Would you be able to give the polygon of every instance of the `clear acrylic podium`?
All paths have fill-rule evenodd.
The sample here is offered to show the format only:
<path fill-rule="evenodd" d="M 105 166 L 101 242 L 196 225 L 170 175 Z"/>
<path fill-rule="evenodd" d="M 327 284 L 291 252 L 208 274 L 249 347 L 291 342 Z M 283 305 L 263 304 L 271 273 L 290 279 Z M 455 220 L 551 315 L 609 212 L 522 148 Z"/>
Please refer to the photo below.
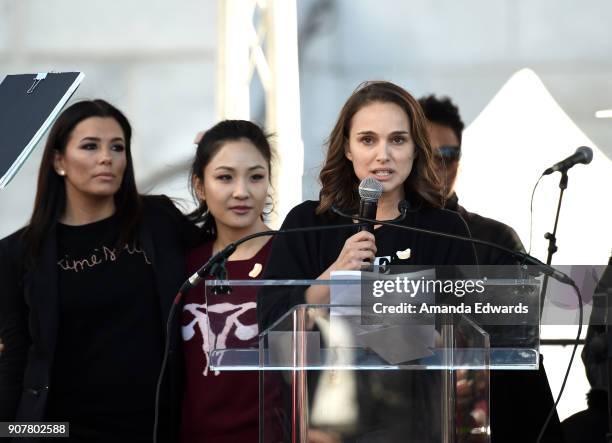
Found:
<path fill-rule="evenodd" d="M 462 314 L 449 312 L 436 312 L 412 316 L 419 321 L 368 322 L 362 314 L 373 306 L 363 303 L 295 306 L 258 335 L 258 340 L 239 348 L 226 348 L 219 344 L 219 331 L 244 327 L 238 315 L 216 320 L 209 314 L 210 369 L 221 371 L 259 371 L 260 442 L 449 442 L 490 442 L 489 411 L 489 371 L 499 369 L 530 370 L 539 365 L 538 280 L 492 280 L 486 283 L 494 290 L 496 302 L 502 306 L 505 297 L 515 303 L 518 298 L 532 309 L 529 315 L 506 320 L 506 324 L 488 324 L 483 313 Z M 328 285 L 332 294 L 348 290 L 362 291 L 360 280 L 236 280 L 214 281 L 206 281 L 205 298 L 224 297 L 217 289 L 245 287 L 258 291 L 259 297 L 266 291 L 304 291 L 309 285 Z M 430 305 L 442 304 L 432 299 Z"/>

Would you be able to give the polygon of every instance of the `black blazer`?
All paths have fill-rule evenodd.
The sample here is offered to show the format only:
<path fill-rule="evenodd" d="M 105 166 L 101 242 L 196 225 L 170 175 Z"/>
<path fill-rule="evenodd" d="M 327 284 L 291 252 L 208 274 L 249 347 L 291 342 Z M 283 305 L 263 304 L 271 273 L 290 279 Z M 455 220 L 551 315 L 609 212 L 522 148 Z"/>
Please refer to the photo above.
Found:
<path fill-rule="evenodd" d="M 0 335 L 5 345 L 5 352 L 0 358 L 0 421 L 40 421 L 44 419 L 58 329 L 57 250 L 56 231 L 54 227 L 43 244 L 39 262 L 35 271 L 25 264 L 25 251 L 21 237 L 22 229 L 0 241 Z M 153 265 L 162 317 L 161 328 L 166 332 L 166 322 L 174 297 L 186 276 L 184 257 L 186 248 L 197 242 L 198 229 L 189 223 L 166 196 L 143 197 L 143 215 L 138 231 L 138 239 Z M 169 360 L 163 393 L 163 409 L 172 409 L 171 417 L 161 417 L 174 430 L 178 430 L 181 392 L 182 363 L 179 327 L 175 325 L 171 329 Z"/>

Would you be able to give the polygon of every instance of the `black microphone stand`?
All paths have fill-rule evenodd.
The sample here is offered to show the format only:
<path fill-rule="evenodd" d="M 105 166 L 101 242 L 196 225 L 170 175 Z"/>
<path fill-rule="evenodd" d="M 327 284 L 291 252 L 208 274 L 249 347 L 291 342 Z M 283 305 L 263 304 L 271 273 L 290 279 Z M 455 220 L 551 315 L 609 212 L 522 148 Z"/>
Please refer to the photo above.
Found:
<path fill-rule="evenodd" d="M 556 242 L 557 240 L 556 235 L 562 201 L 564 192 L 568 185 L 568 180 L 567 169 L 564 169 L 560 171 L 562 173 L 559 185 L 560 191 L 553 231 L 552 233 L 548 232 L 543 236 L 549 241 L 548 252 L 546 264 L 550 266 L 552 261 L 552 256 L 558 249 Z M 540 318 L 543 314 L 544 305 L 548 282 L 548 275 L 545 275 L 543 281 L 540 299 Z"/>

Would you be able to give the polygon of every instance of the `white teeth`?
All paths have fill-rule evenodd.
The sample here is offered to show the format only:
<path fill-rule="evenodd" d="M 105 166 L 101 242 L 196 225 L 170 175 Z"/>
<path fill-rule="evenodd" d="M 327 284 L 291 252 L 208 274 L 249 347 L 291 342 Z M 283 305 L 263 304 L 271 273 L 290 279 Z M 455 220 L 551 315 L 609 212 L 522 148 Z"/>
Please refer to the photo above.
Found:
<path fill-rule="evenodd" d="M 375 171 L 375 175 L 382 176 L 387 176 L 391 174 L 391 172 L 386 170 L 384 171 Z"/>

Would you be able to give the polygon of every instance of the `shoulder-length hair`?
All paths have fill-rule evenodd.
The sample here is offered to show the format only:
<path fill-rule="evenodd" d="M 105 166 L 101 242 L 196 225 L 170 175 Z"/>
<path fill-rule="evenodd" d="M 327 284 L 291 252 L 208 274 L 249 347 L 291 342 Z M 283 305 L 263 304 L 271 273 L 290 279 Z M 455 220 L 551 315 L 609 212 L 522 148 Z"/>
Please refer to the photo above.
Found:
<path fill-rule="evenodd" d="M 131 153 L 131 141 L 132 131 L 130 123 L 122 112 L 103 99 L 79 101 L 64 110 L 56 120 L 49 133 L 44 150 L 38 174 L 37 188 L 33 211 L 23 236 L 29 261 L 33 265 L 39 256 L 44 238 L 59 220 L 66 208 L 66 195 L 65 178 L 57 174 L 54 168 L 54 158 L 57 153 L 64 153 L 73 130 L 77 124 L 90 117 L 112 118 L 119 124 L 123 131 L 125 143 L 126 166 L 121 186 L 114 196 L 116 211 L 120 228 L 118 246 L 122 246 L 133 240 L 136 228 L 140 220 L 142 205 L 136 186 Z"/>
<path fill-rule="evenodd" d="M 416 154 L 411 173 L 404 183 L 406 197 L 418 198 L 434 207 L 442 207 L 442 192 L 439 181 L 433 167 L 433 152 L 427 134 L 426 119 L 418 102 L 405 89 L 386 81 L 373 81 L 360 84 L 346 102 L 341 110 L 337 121 L 327 141 L 328 148 L 325 163 L 321 170 L 319 177 L 322 187 L 320 194 L 320 202 L 317 208 L 318 214 L 328 211 L 334 204 L 341 208 L 355 210 L 359 205 L 358 187 L 359 183 L 352 164 L 346 157 L 345 153 L 347 149 L 353 116 L 363 107 L 373 102 L 393 103 L 401 107 L 408 116 L 411 136 L 414 142 Z"/>

